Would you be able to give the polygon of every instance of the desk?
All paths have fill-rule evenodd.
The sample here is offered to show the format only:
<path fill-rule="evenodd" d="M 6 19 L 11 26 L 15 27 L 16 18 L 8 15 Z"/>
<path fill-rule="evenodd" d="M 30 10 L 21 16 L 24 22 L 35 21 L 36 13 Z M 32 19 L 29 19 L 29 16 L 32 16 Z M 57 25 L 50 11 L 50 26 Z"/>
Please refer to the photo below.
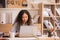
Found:
<path fill-rule="evenodd" d="M 46 37 L 38 37 L 40 38 L 36 37 L 38 38 L 34 37 L 23 38 L 19 38 L 15 37 L 17 38 L 3 38 L 6 40 L 60 40 L 60 38 L 56 38 Z"/>
<path fill-rule="evenodd" d="M 41 37 L 36 40 L 60 40 L 60 38 L 56 37 Z"/>
<path fill-rule="evenodd" d="M 29 38 L 3 38 L 6 40 L 37 40 L 37 38 L 31 37 Z"/>

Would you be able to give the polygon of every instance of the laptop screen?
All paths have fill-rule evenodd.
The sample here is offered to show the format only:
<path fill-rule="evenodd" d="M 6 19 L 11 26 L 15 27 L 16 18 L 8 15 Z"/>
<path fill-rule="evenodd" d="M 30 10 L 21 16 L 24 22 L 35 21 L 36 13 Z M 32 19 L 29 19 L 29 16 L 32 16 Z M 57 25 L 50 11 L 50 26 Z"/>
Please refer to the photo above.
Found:
<path fill-rule="evenodd" d="M 33 26 L 21 26 L 20 31 L 20 36 L 30 36 L 31 37 L 32 36 L 41 35 L 39 29 L 38 31 L 37 27 Z"/>

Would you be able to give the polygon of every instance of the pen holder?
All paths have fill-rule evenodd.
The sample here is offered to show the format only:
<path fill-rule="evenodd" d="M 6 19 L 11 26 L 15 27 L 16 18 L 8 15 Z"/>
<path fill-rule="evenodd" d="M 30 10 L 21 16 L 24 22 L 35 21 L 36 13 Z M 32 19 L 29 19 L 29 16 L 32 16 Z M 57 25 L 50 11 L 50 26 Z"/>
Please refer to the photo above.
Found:
<path fill-rule="evenodd" d="M 15 38 L 15 33 L 14 32 L 10 32 L 10 38 Z"/>

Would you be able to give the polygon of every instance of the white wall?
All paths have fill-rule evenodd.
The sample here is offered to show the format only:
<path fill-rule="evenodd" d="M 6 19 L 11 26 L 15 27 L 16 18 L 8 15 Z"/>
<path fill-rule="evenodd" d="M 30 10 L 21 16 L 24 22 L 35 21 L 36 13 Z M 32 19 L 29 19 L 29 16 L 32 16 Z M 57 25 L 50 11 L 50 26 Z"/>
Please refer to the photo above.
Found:
<path fill-rule="evenodd" d="M 23 9 L 13 8 L 1 8 L 0 11 L 0 15 L 3 13 L 7 14 L 6 15 L 6 23 L 12 23 L 13 24 L 17 15 L 18 15 L 19 11 Z M 34 9 L 33 10 L 29 9 L 27 9 L 30 13 L 32 18 L 33 16 L 38 14 L 38 10 Z M 0 19 L 1 20 L 0 22 L 0 24 L 2 20 Z M 1 18 L 1 15 L 0 17 Z M 5 20 L 4 19 L 4 21 L 5 21 Z"/>

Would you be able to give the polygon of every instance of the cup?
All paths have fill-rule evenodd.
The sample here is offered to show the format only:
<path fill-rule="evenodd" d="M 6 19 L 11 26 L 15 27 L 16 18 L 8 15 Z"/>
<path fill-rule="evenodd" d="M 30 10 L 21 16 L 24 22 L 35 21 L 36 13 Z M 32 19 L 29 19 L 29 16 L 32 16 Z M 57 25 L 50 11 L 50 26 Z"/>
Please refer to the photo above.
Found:
<path fill-rule="evenodd" d="M 14 32 L 10 32 L 10 38 L 15 38 L 15 33 Z"/>

